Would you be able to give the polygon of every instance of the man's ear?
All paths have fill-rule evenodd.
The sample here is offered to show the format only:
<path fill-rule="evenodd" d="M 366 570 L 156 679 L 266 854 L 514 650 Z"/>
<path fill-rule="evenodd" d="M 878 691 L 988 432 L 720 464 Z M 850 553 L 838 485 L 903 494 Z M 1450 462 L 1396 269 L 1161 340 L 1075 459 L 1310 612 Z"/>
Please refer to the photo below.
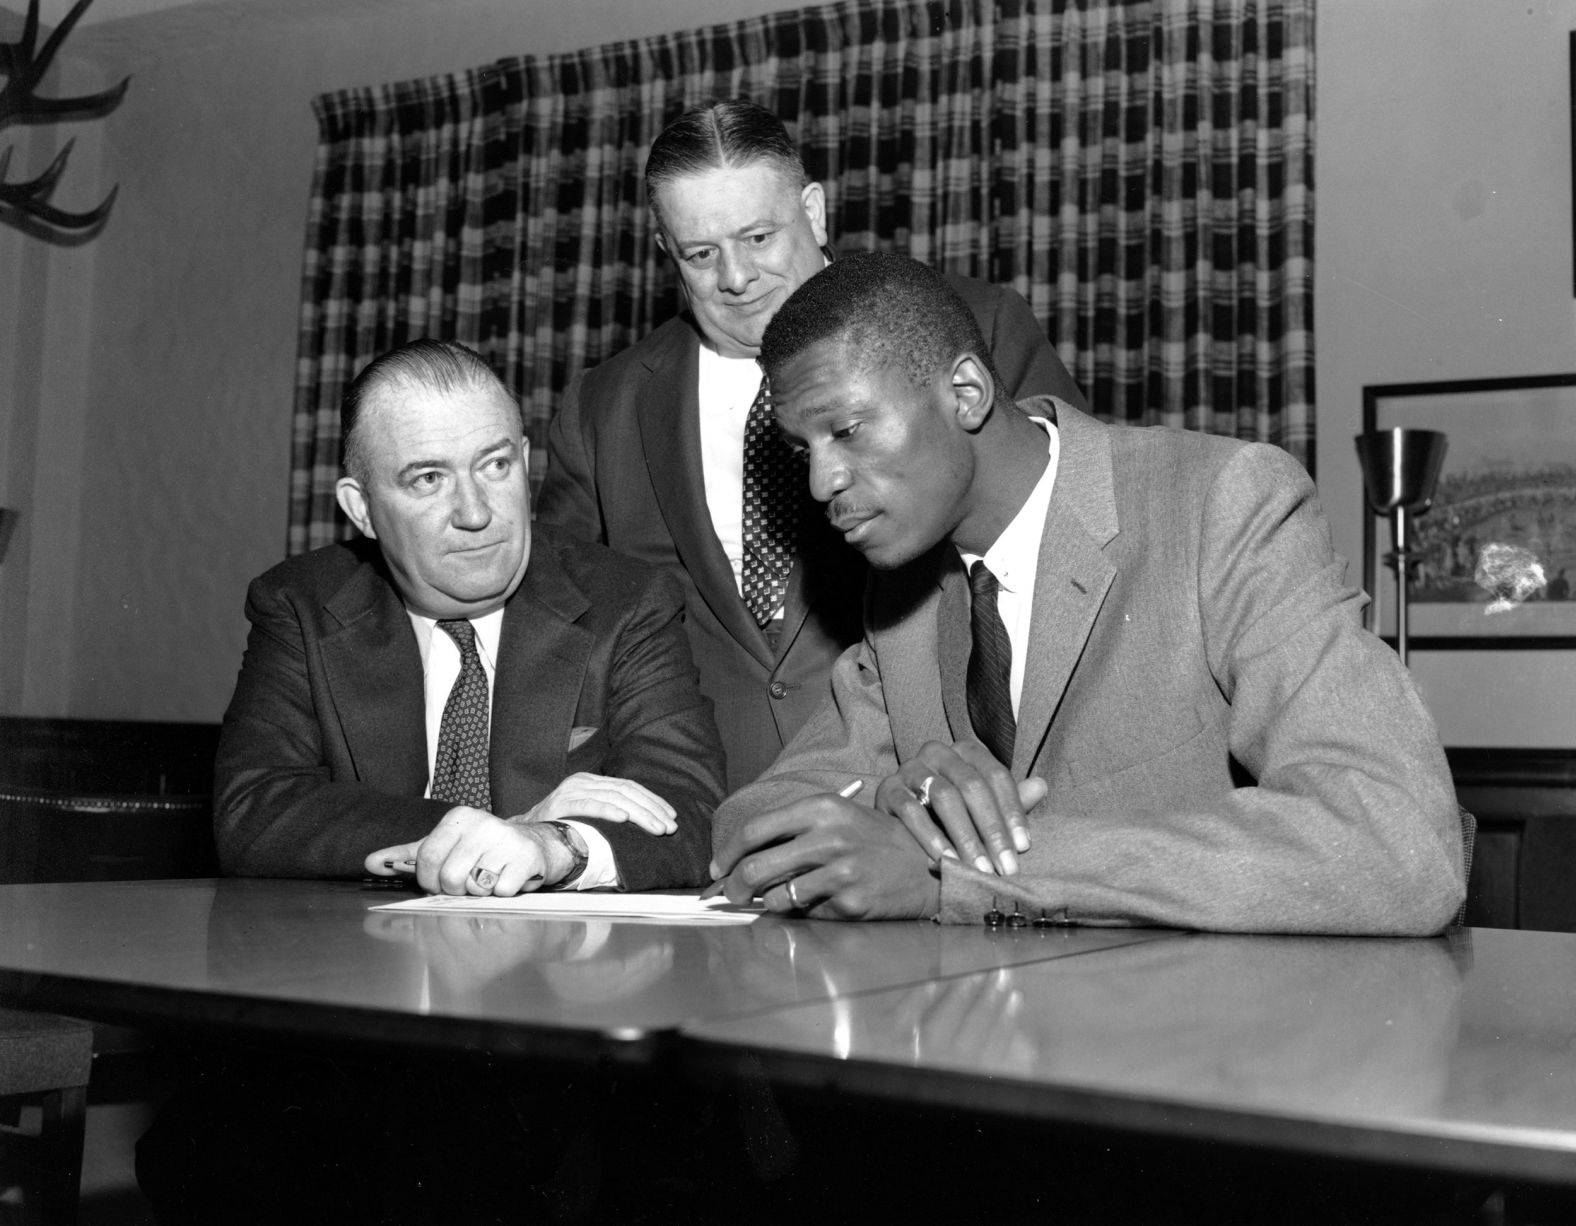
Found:
<path fill-rule="evenodd" d="M 954 401 L 959 424 L 970 433 L 977 432 L 988 419 L 994 404 L 994 383 L 984 363 L 972 353 L 964 353 L 954 361 L 950 376 L 950 388 Z"/>
<path fill-rule="evenodd" d="M 335 488 L 337 502 L 347 517 L 361 533 L 370 539 L 376 539 L 377 535 L 371 519 L 367 497 L 364 489 L 359 481 L 347 475 L 338 479 Z"/>
<path fill-rule="evenodd" d="M 826 247 L 828 239 L 826 224 L 826 206 L 823 186 L 818 182 L 811 182 L 804 187 L 801 194 L 801 202 L 812 229 L 812 232 L 818 246 Z"/>

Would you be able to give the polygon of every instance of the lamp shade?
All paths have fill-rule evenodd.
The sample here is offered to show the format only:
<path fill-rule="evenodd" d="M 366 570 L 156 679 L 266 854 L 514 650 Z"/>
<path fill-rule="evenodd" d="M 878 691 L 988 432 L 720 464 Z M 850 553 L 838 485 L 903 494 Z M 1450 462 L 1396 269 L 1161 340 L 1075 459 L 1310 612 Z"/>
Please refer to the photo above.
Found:
<path fill-rule="evenodd" d="M 1447 447 L 1447 436 L 1441 432 L 1397 427 L 1360 434 L 1356 441 L 1368 502 L 1375 512 L 1385 514 L 1398 510 L 1419 511 L 1427 508 L 1433 496 Z"/>

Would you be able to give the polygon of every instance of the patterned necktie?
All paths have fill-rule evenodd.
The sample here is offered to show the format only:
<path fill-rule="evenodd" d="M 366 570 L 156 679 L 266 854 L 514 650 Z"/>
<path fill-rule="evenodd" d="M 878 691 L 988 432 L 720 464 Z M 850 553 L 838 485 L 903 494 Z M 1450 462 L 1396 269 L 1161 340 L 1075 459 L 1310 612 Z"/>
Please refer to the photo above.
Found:
<path fill-rule="evenodd" d="M 430 798 L 491 811 L 489 772 L 489 695 L 487 679 L 475 643 L 475 629 L 468 620 L 438 620 L 438 624 L 457 644 L 461 658 L 460 671 L 447 698 L 441 720 Z"/>
<path fill-rule="evenodd" d="M 997 580 L 981 559 L 970 567 L 972 649 L 968 664 L 966 688 L 970 721 L 978 737 L 1002 764 L 1011 767 L 1016 732 L 1010 686 L 1012 657 L 1011 642 L 999 612 Z"/>
<path fill-rule="evenodd" d="M 743 598 L 759 626 L 766 627 L 785 597 L 797 538 L 801 470 L 777 428 L 767 382 L 764 376 L 747 418 L 744 441 L 742 523 L 743 534 Z"/>

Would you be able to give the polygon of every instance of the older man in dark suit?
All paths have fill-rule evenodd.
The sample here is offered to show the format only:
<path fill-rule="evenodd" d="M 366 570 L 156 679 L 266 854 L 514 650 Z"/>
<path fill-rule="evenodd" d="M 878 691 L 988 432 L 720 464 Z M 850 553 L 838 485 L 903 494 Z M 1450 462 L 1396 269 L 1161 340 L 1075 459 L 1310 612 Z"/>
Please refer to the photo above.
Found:
<path fill-rule="evenodd" d="M 676 264 L 689 310 L 573 382 L 548 431 L 549 462 L 537 519 L 666 568 L 678 578 L 686 597 L 688 632 L 703 692 L 715 703 L 730 791 L 758 777 L 824 698 L 832 662 L 857 637 L 865 565 L 811 509 L 807 513 L 803 467 L 785 454 L 763 397 L 757 356 L 762 331 L 788 295 L 828 264 L 826 203 L 822 186 L 811 180 L 780 119 L 757 105 L 739 99 L 693 108 L 654 141 L 646 166 L 646 188 L 662 247 Z M 1080 406 L 1083 399 L 1025 302 L 1010 290 L 959 276 L 949 280 L 974 312 L 1012 395 L 1053 394 Z"/>
<path fill-rule="evenodd" d="M 430 891 L 506 895 L 551 886 L 649 888 L 695 884 L 702 876 L 709 846 L 709 816 L 721 793 L 721 756 L 709 704 L 699 691 L 682 625 L 682 600 L 672 579 L 603 548 L 531 532 L 524 437 L 517 403 L 476 354 L 457 344 L 422 339 L 382 356 L 356 378 L 345 405 L 346 473 L 337 486 L 341 505 L 366 539 L 289 559 L 253 582 L 246 607 L 252 627 L 235 694 L 225 717 L 216 766 L 216 837 L 224 870 L 249 875 L 340 877 L 410 871 Z"/>

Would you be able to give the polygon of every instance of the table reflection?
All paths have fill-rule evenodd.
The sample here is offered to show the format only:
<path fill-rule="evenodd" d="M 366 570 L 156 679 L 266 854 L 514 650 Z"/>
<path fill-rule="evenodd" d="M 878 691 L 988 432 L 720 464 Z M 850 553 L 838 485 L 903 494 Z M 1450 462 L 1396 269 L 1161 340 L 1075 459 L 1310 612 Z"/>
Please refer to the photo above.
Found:
<path fill-rule="evenodd" d="M 1297 1103 L 1313 1113 L 1403 1114 L 1435 1111 L 1446 1093 L 1450 1059 L 1459 1035 L 1467 939 L 1407 940 L 1272 937 L 1184 936 L 1102 952 L 1099 956 L 1011 966 L 773 1014 L 748 1028 L 724 1025 L 697 1030 L 703 1037 L 865 1060 L 1067 1086 L 1124 1090 L 1236 1105 Z"/>
<path fill-rule="evenodd" d="M 628 1035 L 701 1017 L 731 1016 L 994 967 L 1173 937 L 1159 930 L 1118 932 L 1066 929 L 1026 931 L 1014 936 L 921 923 L 841 924 L 767 916 L 745 925 L 690 925 L 495 914 L 426 913 L 371 910 L 390 896 L 339 884 L 225 879 L 214 883 L 207 920 L 207 961 L 210 986 L 233 992 L 257 992 L 417 1013 L 606 1030 Z"/>

